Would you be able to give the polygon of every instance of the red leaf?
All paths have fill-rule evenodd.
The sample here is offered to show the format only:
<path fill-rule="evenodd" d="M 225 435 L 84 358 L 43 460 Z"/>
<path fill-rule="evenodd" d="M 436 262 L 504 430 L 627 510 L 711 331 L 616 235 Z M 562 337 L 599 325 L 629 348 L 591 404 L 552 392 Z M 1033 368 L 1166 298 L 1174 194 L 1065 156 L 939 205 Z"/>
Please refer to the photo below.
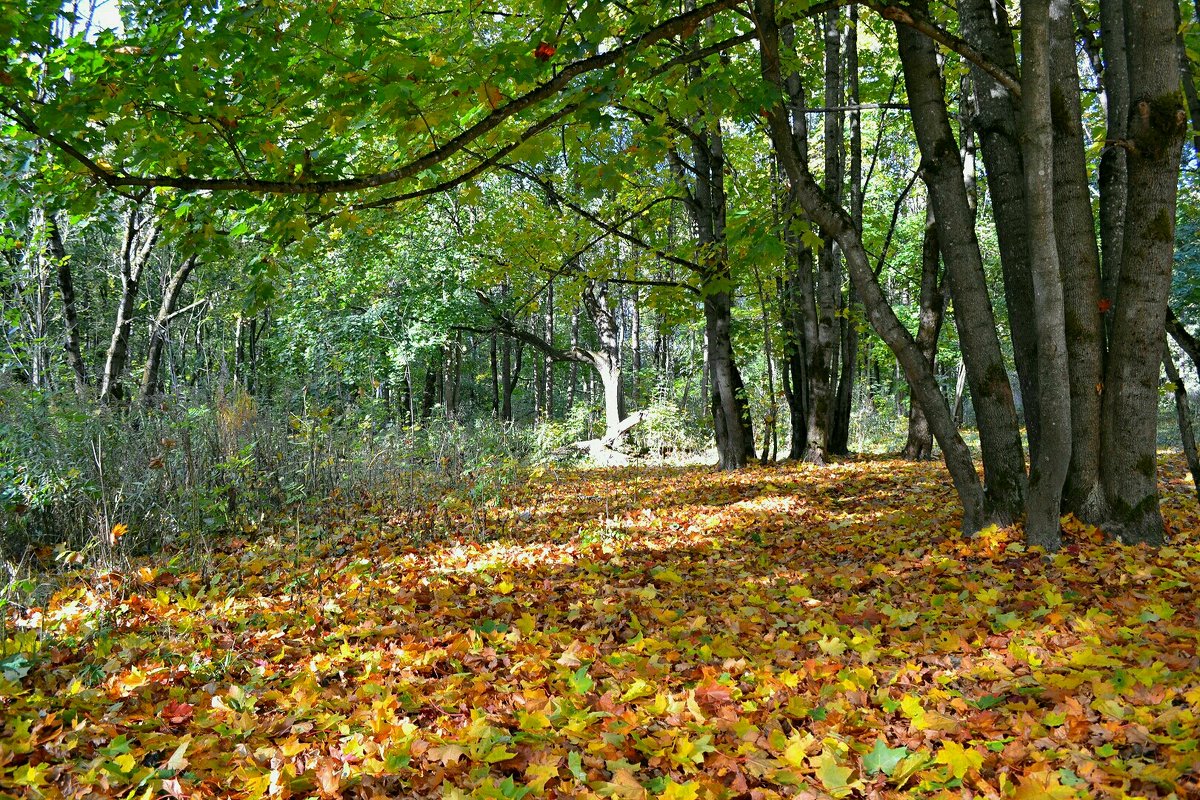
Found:
<path fill-rule="evenodd" d="M 539 60 L 544 62 L 549 60 L 556 52 L 556 47 L 553 45 L 542 40 L 536 47 L 534 51 L 534 56 Z"/>
<path fill-rule="evenodd" d="M 194 712 L 194 707 L 188 703 L 182 703 L 175 701 L 171 701 L 162 708 L 160 715 L 163 720 L 173 725 L 184 724 L 188 722 L 192 719 Z"/>
<path fill-rule="evenodd" d="M 1098 308 L 1101 314 L 1106 314 L 1112 309 L 1113 303 L 1109 298 L 1101 298 L 1098 302 Z"/>

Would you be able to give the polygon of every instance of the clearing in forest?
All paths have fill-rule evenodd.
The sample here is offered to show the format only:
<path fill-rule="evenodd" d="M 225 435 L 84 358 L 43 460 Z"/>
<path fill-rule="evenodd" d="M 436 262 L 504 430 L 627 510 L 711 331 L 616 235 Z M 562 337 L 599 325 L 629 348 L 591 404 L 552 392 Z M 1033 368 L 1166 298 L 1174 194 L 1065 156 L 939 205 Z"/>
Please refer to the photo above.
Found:
<path fill-rule="evenodd" d="M 406 520 L 376 502 L 334 505 L 305 522 L 224 541 L 203 565 L 163 555 L 117 572 L 68 581 L 44 608 L 8 621 L 0 684 L 0 793 L 18 797 L 591 797 L 639 798 L 826 797 L 1196 797 L 1200 790 L 1197 572 L 1200 550 L 1196 503 L 1180 463 L 1167 462 L 1164 505 L 1173 540 L 1161 550 L 1116 546 L 1072 520 L 1065 524 L 1065 550 L 1051 558 L 1026 550 L 1017 531 L 989 530 L 969 541 L 957 534 L 953 497 L 942 466 L 873 459 L 816 468 L 798 465 L 715 474 L 705 469 L 552 472 L 513 488 L 488 536 L 456 536 L 454 510 L 438 513 L 439 536 L 416 541 Z"/>

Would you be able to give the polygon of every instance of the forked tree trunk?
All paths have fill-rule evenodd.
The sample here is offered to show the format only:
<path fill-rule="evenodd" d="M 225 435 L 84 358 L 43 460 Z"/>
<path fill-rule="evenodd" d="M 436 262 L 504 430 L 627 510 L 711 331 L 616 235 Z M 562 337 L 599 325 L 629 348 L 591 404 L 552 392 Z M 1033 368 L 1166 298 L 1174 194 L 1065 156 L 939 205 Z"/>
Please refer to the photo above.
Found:
<path fill-rule="evenodd" d="M 164 291 L 157 314 L 151 324 L 146 362 L 143 372 L 139 394 L 139 402 L 143 405 L 148 405 L 160 390 L 160 370 L 163 354 L 167 340 L 169 322 L 175 316 L 176 308 L 186 282 L 197 264 L 197 257 L 193 254 L 184 260 L 172 276 Z"/>
<path fill-rule="evenodd" d="M 121 384 L 128 358 L 133 312 L 143 273 L 160 232 L 157 220 L 142 223 L 150 227 L 145 231 L 139 223 L 140 213 L 131 208 L 127 220 L 121 255 L 121 295 L 119 300 L 111 339 L 106 355 L 99 393 L 100 401 L 107 404 L 120 403 L 125 399 L 124 390 Z"/>

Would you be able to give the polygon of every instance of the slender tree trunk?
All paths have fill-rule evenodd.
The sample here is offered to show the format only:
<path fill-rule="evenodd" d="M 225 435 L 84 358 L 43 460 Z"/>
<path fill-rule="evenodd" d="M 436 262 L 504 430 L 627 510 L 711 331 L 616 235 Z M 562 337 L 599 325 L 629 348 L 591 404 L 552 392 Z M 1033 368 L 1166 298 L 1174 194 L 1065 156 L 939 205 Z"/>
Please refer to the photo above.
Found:
<path fill-rule="evenodd" d="M 1192 362 L 1194 368 L 1200 375 L 1200 342 L 1187 331 L 1172 309 L 1168 307 L 1166 323 L 1166 330 Z"/>
<path fill-rule="evenodd" d="M 856 320 L 862 315 L 854 287 L 851 283 L 847 290 L 846 311 L 841 321 L 841 365 L 830 439 L 830 452 L 836 455 L 848 455 L 854 386 L 857 375 L 858 347 L 858 329 Z M 845 32 L 846 78 L 848 94 L 850 138 L 850 170 L 849 183 L 851 216 L 859 230 L 863 229 L 862 147 L 859 74 L 858 39 L 858 6 L 852 5 L 848 9 L 849 21 Z"/>
<path fill-rule="evenodd" d="M 1131 96 L 1128 54 L 1126 43 L 1125 0 L 1099 0 L 1101 41 L 1104 64 L 1103 76 L 1106 117 L 1106 144 L 1102 152 L 1098 170 L 1099 208 L 1102 279 L 1102 296 L 1111 304 L 1115 300 L 1123 255 L 1126 220 L 1128 169 L 1126 149 L 1120 144 L 1126 139 L 1129 122 Z M 1111 342 L 1113 317 L 1106 315 L 1106 332 Z"/>
<path fill-rule="evenodd" d="M 442 352 L 440 348 L 434 352 L 437 356 L 433 356 L 432 352 L 426 367 L 422 400 L 422 419 L 429 419 L 436 403 L 438 387 L 442 370 L 441 360 Z"/>
<path fill-rule="evenodd" d="M 946 300 L 941 285 L 940 253 L 937 229 L 931 205 L 927 206 L 926 219 L 922 250 L 922 273 L 920 291 L 918 329 L 916 344 L 930 368 L 936 372 L 937 345 L 944 318 Z M 910 391 L 907 440 L 902 453 L 903 458 L 913 460 L 930 460 L 933 455 L 933 436 L 923 409 Z"/>
<path fill-rule="evenodd" d="M 861 235 L 849 214 L 822 192 L 799 153 L 783 102 L 778 102 L 766 112 L 770 134 L 797 199 L 809 216 L 824 231 L 836 235 L 846 257 L 848 269 L 862 299 L 869 320 L 875 330 L 896 355 L 945 455 L 947 466 L 963 506 L 963 530 L 969 533 L 977 531 L 984 521 L 984 496 L 969 450 L 954 426 L 948 407 L 932 371 L 913 338 L 899 321 L 883 293 L 862 245 Z M 760 66 L 764 80 L 782 94 L 785 89 L 780 67 L 779 39 L 774 0 L 755 0 L 754 7 L 758 25 Z"/>
<path fill-rule="evenodd" d="M 576 401 L 579 366 L 579 362 L 573 361 L 570 367 L 569 377 L 567 406 L 568 412 L 574 409 Z M 577 305 L 572 311 L 571 318 L 571 345 L 572 349 L 579 349 L 579 313 Z"/>
<path fill-rule="evenodd" d="M 489 350 L 489 357 L 491 373 L 491 401 L 492 415 L 493 419 L 500 420 L 500 381 L 498 355 L 498 335 L 494 333 L 490 335 Z"/>
<path fill-rule="evenodd" d="M 781 315 L 785 332 L 785 351 L 787 355 L 787 372 L 791 389 L 788 395 L 791 429 L 789 459 L 802 461 L 807 455 L 815 396 L 823 391 L 820 366 L 821 356 L 818 350 L 818 316 L 814 276 L 816 263 L 812 249 L 803 241 L 801 217 L 795 199 L 789 192 L 785 196 L 783 215 L 786 232 L 785 236 L 792 268 L 780 291 Z M 784 79 L 791 144 L 797 149 L 797 158 L 807 166 L 809 157 L 808 134 L 804 85 L 798 73 L 793 72 Z M 783 42 L 789 49 L 793 47 L 794 29 L 790 23 L 782 29 Z"/>
<path fill-rule="evenodd" d="M 131 209 L 128 216 L 121 256 L 121 274 L 122 288 L 110 343 L 106 354 L 105 365 L 100 386 L 100 402 L 112 404 L 122 402 L 125 398 L 121 382 L 127 362 L 133 312 L 144 269 L 157 240 L 160 230 L 156 221 L 148 221 L 139 225 L 140 216 L 136 209 Z M 148 230 L 142 230 L 142 224 L 149 226 Z"/>
<path fill-rule="evenodd" d="M 554 360 L 548 353 L 543 360 L 544 376 L 545 376 L 543 417 L 548 420 L 554 417 Z M 553 346 L 554 338 L 554 294 L 553 281 L 547 285 L 545 321 L 547 342 Z"/>
<path fill-rule="evenodd" d="M 929 38 L 903 25 L 897 25 L 897 34 L 914 127 L 939 231 L 939 241 L 946 263 L 948 287 L 955 304 L 955 317 L 976 413 L 984 464 L 989 511 L 997 522 L 1010 523 L 1023 515 L 1026 478 L 1019 423 L 999 340 L 963 174 L 961 156 L 950 125 L 935 45 Z M 914 9 L 927 12 L 926 0 L 916 0 Z"/>
<path fill-rule="evenodd" d="M 169 332 L 168 325 L 175 313 L 177 304 L 187 281 L 197 263 L 197 257 L 193 254 L 184 260 L 173 274 L 164 291 L 157 314 L 151 324 L 146 362 L 143 371 L 139 393 L 139 402 L 143 405 L 148 405 L 159 391 L 160 383 L 160 367 Z"/>
<path fill-rule="evenodd" d="M 1197 495 L 1200 499 L 1200 456 L 1198 456 L 1188 393 L 1174 361 L 1169 344 L 1164 345 L 1163 363 L 1168 379 L 1174 386 L 1173 391 L 1182 446 Z"/>
<path fill-rule="evenodd" d="M 1037 345 L 1031 267 L 1028 248 L 1024 169 L 1017 127 L 1017 115 L 1013 100 L 1006 89 L 979 68 L 972 66 L 970 72 L 973 89 L 975 114 L 973 128 L 979 139 L 998 242 L 1014 357 L 1021 394 L 1025 401 L 1025 420 L 1031 460 L 1036 459 L 1040 434 L 1036 402 L 1038 395 Z M 1014 42 L 1005 4 L 991 0 L 959 0 L 960 28 L 967 41 L 991 61 L 1013 75 L 1017 74 Z"/>
<path fill-rule="evenodd" d="M 1055 223 L 1062 211 L 1056 214 L 1056 201 L 1067 202 L 1062 184 L 1070 185 L 1073 175 L 1058 176 L 1055 171 L 1057 165 L 1051 95 L 1057 90 L 1059 104 L 1066 102 L 1061 81 L 1051 76 L 1051 25 L 1069 24 L 1070 12 L 1067 0 L 1022 0 L 1023 141 L 1030 250 L 1038 337 L 1040 446 L 1037 459 L 1032 463 L 1025 541 L 1053 552 L 1062 546 L 1059 521 L 1064 486 L 1072 453 L 1072 386 L 1068 371 L 1068 349 L 1063 280 Z M 1074 52 L 1072 47 L 1071 72 L 1074 76 Z M 1054 68 L 1065 70 L 1067 65 L 1055 63 Z"/>
<path fill-rule="evenodd" d="M 55 264 L 56 279 L 63 305 L 63 313 L 65 333 L 64 346 L 67 361 L 72 371 L 76 397 L 82 401 L 87 398 L 88 391 L 88 379 L 86 367 L 81 350 L 77 303 L 70 261 L 65 249 L 60 229 L 53 213 L 46 213 L 46 219 L 48 251 Z"/>
<path fill-rule="evenodd" d="M 1186 133 L 1187 115 L 1180 90 L 1173 3 L 1166 0 L 1144 0 L 1124 19 L 1132 103 L 1127 136 L 1127 204 L 1121 264 L 1138 268 L 1121 268 L 1114 305 L 1110 356 L 1105 375 L 1102 415 L 1102 479 L 1109 508 L 1105 528 L 1125 542 L 1161 543 L 1165 539 L 1157 488 L 1156 436 L 1159 358 L 1147 356 L 1161 351 L 1173 263 L 1177 191 L 1182 143 Z"/>

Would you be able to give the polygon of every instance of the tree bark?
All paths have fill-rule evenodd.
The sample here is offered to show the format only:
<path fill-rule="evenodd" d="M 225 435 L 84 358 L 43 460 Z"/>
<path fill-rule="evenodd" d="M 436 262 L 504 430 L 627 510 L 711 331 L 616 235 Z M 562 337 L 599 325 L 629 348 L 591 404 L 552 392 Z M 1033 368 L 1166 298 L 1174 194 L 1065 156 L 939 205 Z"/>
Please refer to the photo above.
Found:
<path fill-rule="evenodd" d="M 1063 103 L 1061 80 L 1052 77 L 1051 26 L 1070 22 L 1068 0 L 1022 0 L 1022 57 L 1023 93 L 1022 138 L 1026 180 L 1029 239 L 1038 337 L 1039 395 L 1037 399 L 1041 426 L 1041 444 L 1031 470 L 1026 527 L 1026 543 L 1054 552 L 1061 547 L 1060 518 L 1063 489 L 1072 455 L 1072 386 L 1069 374 L 1063 280 L 1055 222 L 1065 212 L 1056 209 L 1056 200 L 1063 200 L 1057 179 L 1069 184 L 1074 175 L 1058 177 L 1052 102 Z M 1067 66 L 1057 62 L 1053 67 L 1062 70 Z"/>
<path fill-rule="evenodd" d="M 981 255 L 964 179 L 962 161 L 949 120 L 935 46 L 931 40 L 904 25 L 897 25 L 897 35 L 915 132 L 939 231 L 939 241 L 945 259 L 948 285 L 955 307 L 955 317 L 978 423 L 990 512 L 998 522 L 1010 524 L 1023 514 L 1026 477 L 1018 417 L 998 337 L 996 322 L 987 288 Z M 917 0 L 913 7 L 922 12 L 928 10 L 926 0 Z"/>
<path fill-rule="evenodd" d="M 1127 204 L 1120 274 L 1113 308 L 1112 341 L 1105 376 L 1102 415 L 1102 479 L 1109 508 L 1104 528 L 1125 542 L 1159 544 L 1165 540 L 1157 486 L 1156 431 L 1160 358 L 1147 356 L 1161 352 L 1173 262 L 1177 190 L 1181 153 L 1187 118 L 1180 89 L 1174 6 L 1169 0 L 1145 0 L 1124 19 L 1132 101 L 1127 136 Z"/>
<path fill-rule="evenodd" d="M 143 371 L 139 393 L 139 403 L 147 406 L 160 391 L 160 367 L 168 335 L 168 326 L 175 313 L 178 302 L 186 283 L 197 263 L 197 257 L 193 254 L 184 260 L 173 274 L 164 291 L 157 314 L 151 325 L 145 366 Z"/>

